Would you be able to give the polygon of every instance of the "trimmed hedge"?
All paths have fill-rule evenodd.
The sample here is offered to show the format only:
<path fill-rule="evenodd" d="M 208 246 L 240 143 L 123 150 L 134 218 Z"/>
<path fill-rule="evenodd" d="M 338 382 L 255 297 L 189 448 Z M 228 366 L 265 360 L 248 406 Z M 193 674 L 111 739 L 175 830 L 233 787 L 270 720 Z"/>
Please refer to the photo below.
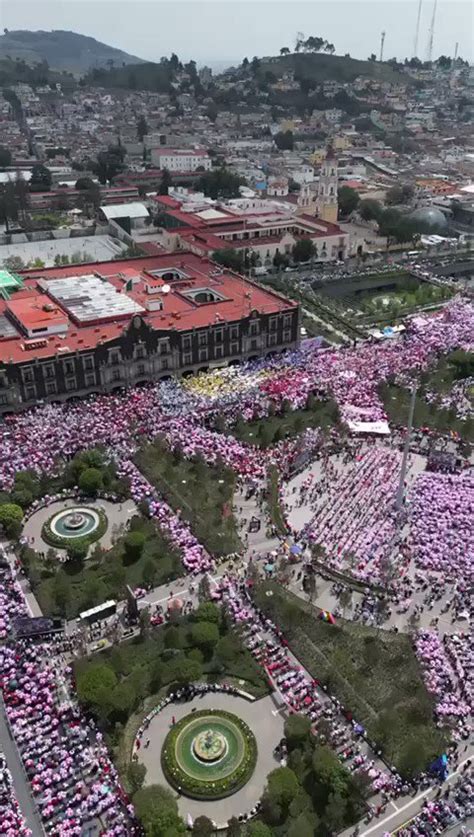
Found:
<path fill-rule="evenodd" d="M 76 541 L 87 541 L 89 545 L 103 537 L 108 527 L 108 522 L 106 514 L 103 510 L 94 508 L 93 511 L 99 516 L 99 524 L 96 530 L 85 536 L 74 538 L 65 538 L 52 531 L 51 526 L 51 521 L 57 516 L 58 512 L 51 516 L 43 525 L 41 532 L 42 539 L 50 546 L 62 549 L 67 549 L 70 545 Z"/>
<path fill-rule="evenodd" d="M 217 800 L 232 795 L 247 783 L 254 771 L 257 758 L 257 746 L 255 738 L 251 730 L 237 715 L 221 710 L 200 710 L 184 717 L 173 726 L 166 738 L 162 749 L 161 758 L 162 769 L 167 780 L 173 787 L 178 788 L 188 797 L 196 799 L 209 800 Z M 242 760 L 233 773 L 220 780 L 210 781 L 202 781 L 188 775 L 178 764 L 175 755 L 175 749 L 177 738 L 190 721 L 194 721 L 200 717 L 208 717 L 213 715 L 218 719 L 227 720 L 239 729 L 243 738 L 245 750 Z"/>

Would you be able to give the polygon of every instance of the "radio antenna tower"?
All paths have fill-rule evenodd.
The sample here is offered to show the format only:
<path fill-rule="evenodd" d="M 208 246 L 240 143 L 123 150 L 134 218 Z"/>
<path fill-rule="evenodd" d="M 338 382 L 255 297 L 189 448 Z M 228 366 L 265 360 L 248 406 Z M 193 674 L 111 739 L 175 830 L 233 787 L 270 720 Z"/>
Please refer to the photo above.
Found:
<path fill-rule="evenodd" d="M 437 0 L 434 0 L 433 10 L 430 28 L 429 34 L 428 51 L 427 59 L 430 64 L 432 62 L 433 46 L 434 34 L 435 22 L 437 6 Z"/>
<path fill-rule="evenodd" d="M 418 57 L 418 48 L 419 32 L 421 16 L 422 4 L 423 0 L 419 0 L 416 28 L 415 33 L 414 46 L 413 57 Z"/>
<path fill-rule="evenodd" d="M 453 64 L 455 64 L 457 60 L 459 47 L 459 42 L 456 42 L 455 46 L 455 50 L 454 55 Z"/>
<path fill-rule="evenodd" d="M 386 32 L 382 31 L 381 35 L 380 52 L 379 61 L 382 62 L 383 58 L 384 43 L 385 39 Z"/>

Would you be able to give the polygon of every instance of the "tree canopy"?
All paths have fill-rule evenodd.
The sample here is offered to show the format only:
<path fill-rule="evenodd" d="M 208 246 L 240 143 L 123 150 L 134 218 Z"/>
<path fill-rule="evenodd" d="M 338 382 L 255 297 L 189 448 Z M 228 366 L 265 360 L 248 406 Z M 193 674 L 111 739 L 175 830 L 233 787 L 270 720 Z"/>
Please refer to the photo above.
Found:
<path fill-rule="evenodd" d="M 357 190 L 347 186 L 341 186 L 338 190 L 338 201 L 339 211 L 342 216 L 347 216 L 356 209 L 360 201 L 360 198 Z"/>

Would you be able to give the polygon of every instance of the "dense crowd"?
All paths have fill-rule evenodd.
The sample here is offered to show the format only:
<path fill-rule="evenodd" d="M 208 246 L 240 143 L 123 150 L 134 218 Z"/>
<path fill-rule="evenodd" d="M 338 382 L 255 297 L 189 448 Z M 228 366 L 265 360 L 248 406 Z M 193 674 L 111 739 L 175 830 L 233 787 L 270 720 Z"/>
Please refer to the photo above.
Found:
<path fill-rule="evenodd" d="M 32 833 L 31 828 L 27 827 L 24 820 L 17 800 L 14 791 L 12 777 L 4 755 L 0 751 L 0 834 L 4 837 L 31 837 Z"/>
<path fill-rule="evenodd" d="M 424 473 L 419 476 L 414 485 L 410 495 L 410 512 L 411 524 L 409 545 L 417 566 L 424 571 L 439 571 L 447 578 L 455 578 L 469 584 L 474 580 L 474 475 L 470 472 L 463 474 Z"/>
<path fill-rule="evenodd" d="M 401 376 L 412 376 L 427 368 L 438 356 L 456 348 L 473 348 L 474 308 L 455 299 L 440 313 L 414 321 L 403 338 L 338 350 L 317 350 L 312 345 L 273 359 L 246 364 L 185 382 L 172 381 L 115 395 L 93 397 L 76 404 L 48 405 L 7 420 L 0 430 L 0 488 L 10 488 L 17 472 L 28 468 L 54 475 L 65 461 L 81 450 L 102 444 L 115 459 L 119 475 L 128 478 L 135 503 L 146 503 L 151 516 L 181 555 L 186 570 L 195 574 L 213 569 L 212 560 L 177 511 L 173 511 L 133 464 L 132 458 L 140 442 L 163 434 L 169 447 L 188 457 L 200 456 L 211 465 L 222 461 L 244 479 L 261 482 L 268 462 L 277 464 L 287 475 L 303 452 L 314 452 L 321 442 L 319 431 L 307 431 L 304 444 L 285 441 L 266 453 L 240 442 L 231 435 L 210 429 L 220 415 L 230 429 L 237 418 L 254 419 L 283 408 L 304 408 L 310 395 L 335 398 L 343 421 L 372 421 L 386 418 L 378 392 L 379 383 Z M 100 815 L 107 837 L 134 834 L 133 812 L 97 729 L 85 719 L 75 701 L 64 699 L 71 683 L 59 684 L 54 648 L 46 644 L 21 641 L 0 646 L 0 684 L 8 718 L 46 832 L 54 837 L 75 837 Z M 353 571 L 362 579 L 379 580 L 383 562 L 393 549 L 396 530 L 393 505 L 401 456 L 396 449 L 376 447 L 359 455 L 352 471 L 334 475 L 327 461 L 327 498 L 314 496 L 317 512 L 301 536 L 310 543 L 320 544 L 335 568 L 354 560 Z M 399 791 L 399 778 L 372 757 L 357 723 L 292 661 L 277 628 L 253 609 L 244 585 L 228 576 L 219 592 L 237 621 L 244 624 L 248 645 L 271 679 L 290 712 L 306 712 L 316 730 L 323 720 L 329 724 L 329 739 L 352 763 L 352 769 L 367 773 L 374 790 Z M 417 567 L 466 584 L 473 580 L 473 542 L 474 483 L 470 475 L 426 474 L 419 478 L 408 500 L 412 527 L 410 549 Z M 472 675 L 472 648 L 459 633 L 441 641 L 435 632 L 420 632 L 415 644 L 439 718 L 456 719 L 457 734 L 465 738 L 471 694 L 462 687 L 463 675 Z M 21 589 L 7 566 L 0 566 L 0 640 L 8 638 L 13 618 L 25 612 Z M 0 785 L 0 814 L 23 837 L 22 822 L 15 823 L 15 797 L 3 805 Z M 262 629 L 266 637 L 262 643 L 256 635 Z"/>
<path fill-rule="evenodd" d="M 62 639 L 55 642 L 34 642 L 30 640 L 17 640 L 0 646 L 0 687 L 10 728 L 21 758 L 45 832 L 52 837 L 77 837 L 83 833 L 84 827 L 100 816 L 104 826 L 103 834 L 109 837 L 124 837 L 135 834 L 133 810 L 121 787 L 117 772 L 110 759 L 100 733 L 92 722 L 87 721 L 76 702 L 68 696 L 73 692 L 71 669 L 60 664 L 56 657 L 62 648 Z M 8 588 L 12 601 L 9 611 L 10 618 L 25 614 L 25 604 L 12 576 Z M 11 832 L 15 837 L 23 831 Z"/>

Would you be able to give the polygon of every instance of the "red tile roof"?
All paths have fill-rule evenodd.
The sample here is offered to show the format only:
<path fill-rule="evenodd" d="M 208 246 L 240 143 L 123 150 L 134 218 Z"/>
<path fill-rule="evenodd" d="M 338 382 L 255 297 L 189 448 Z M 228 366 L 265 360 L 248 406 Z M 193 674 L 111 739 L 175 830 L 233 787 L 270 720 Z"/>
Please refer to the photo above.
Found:
<path fill-rule="evenodd" d="M 278 294 L 217 265 L 208 259 L 186 252 L 115 261 L 23 271 L 25 289 L 17 293 L 9 303 L 0 299 L 0 315 L 6 313 L 11 302 L 22 310 L 28 300 L 28 306 L 35 306 L 45 295 L 38 286 L 38 278 L 53 282 L 55 278 L 70 277 L 95 273 L 107 278 L 121 293 L 126 293 L 145 308 L 149 300 L 158 296 L 147 293 L 146 285 L 162 288 L 166 284 L 171 285 L 171 293 L 159 295 L 163 302 L 163 310 L 143 312 L 140 316 L 156 330 L 185 330 L 209 326 L 218 321 L 235 322 L 247 316 L 253 308 L 262 313 L 275 313 L 297 307 L 297 302 L 284 299 Z M 76 325 L 66 312 L 59 309 L 70 325 L 66 335 L 44 338 L 34 351 L 26 338 L 18 336 L 0 340 L 0 362 L 26 362 L 70 353 L 95 348 L 100 341 L 109 341 L 120 336 L 129 326 L 132 316 L 119 322 L 99 323 L 81 327 Z M 212 288 L 224 298 L 216 302 L 202 304 L 196 303 L 184 294 L 194 288 Z M 185 275 L 182 279 L 172 280 L 166 277 L 152 276 L 153 271 L 179 270 Z M 125 290 L 126 281 L 132 278 L 136 280 L 131 290 Z"/>

